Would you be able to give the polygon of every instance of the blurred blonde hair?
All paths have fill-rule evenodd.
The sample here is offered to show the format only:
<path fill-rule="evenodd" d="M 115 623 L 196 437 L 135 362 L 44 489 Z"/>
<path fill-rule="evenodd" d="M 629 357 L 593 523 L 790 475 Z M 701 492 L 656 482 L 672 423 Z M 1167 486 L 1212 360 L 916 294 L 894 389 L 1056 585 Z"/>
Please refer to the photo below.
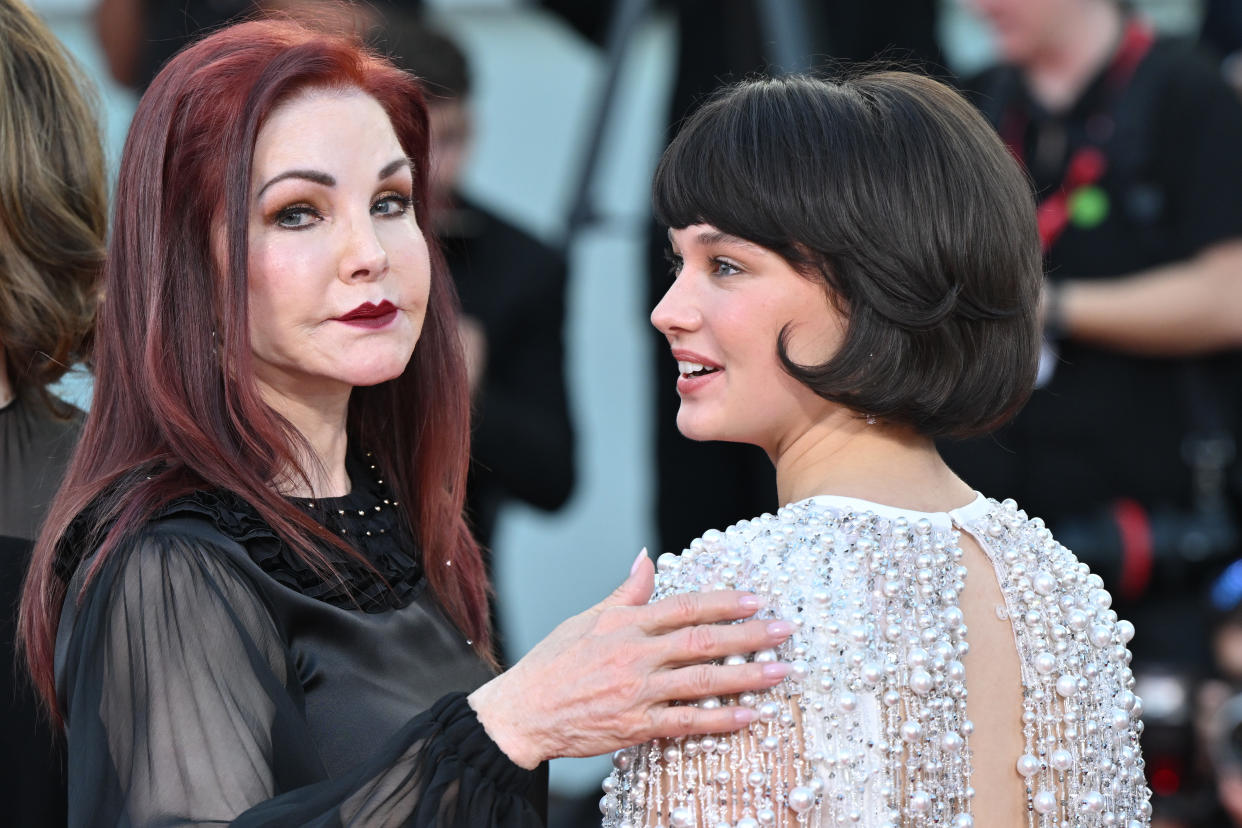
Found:
<path fill-rule="evenodd" d="M 20 0 L 0 0 L 0 340 L 12 384 L 19 396 L 31 391 L 56 414 L 62 414 L 47 390 L 75 362 L 88 358 L 107 226 L 107 187 L 93 91 L 79 66 L 40 19 Z"/>

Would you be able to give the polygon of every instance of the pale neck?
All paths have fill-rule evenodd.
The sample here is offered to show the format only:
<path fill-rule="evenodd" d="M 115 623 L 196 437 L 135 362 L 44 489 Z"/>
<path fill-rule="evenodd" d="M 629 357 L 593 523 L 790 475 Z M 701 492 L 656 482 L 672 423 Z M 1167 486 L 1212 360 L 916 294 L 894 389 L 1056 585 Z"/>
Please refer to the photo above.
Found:
<path fill-rule="evenodd" d="M 0 345 L 0 409 L 12 403 L 15 398 L 15 390 L 11 382 L 8 371 L 6 353 L 3 345 Z"/>
<path fill-rule="evenodd" d="M 281 495 L 308 498 L 338 497 L 350 493 L 350 482 L 346 467 L 348 444 L 346 426 L 350 389 L 335 389 L 317 394 L 297 394 L 287 393 L 259 382 L 259 388 L 265 402 L 294 426 L 308 444 L 310 455 L 296 458 L 307 479 L 290 469 L 278 475 L 272 485 Z"/>
<path fill-rule="evenodd" d="M 781 505 L 820 495 L 845 496 L 920 512 L 950 511 L 972 501 L 974 491 L 952 472 L 940 456 L 932 440 L 907 429 L 879 423 L 870 424 L 852 412 L 841 410 L 816 423 L 775 453 L 778 495 Z"/>
<path fill-rule="evenodd" d="M 1081 5 L 1075 13 L 1065 15 L 1055 34 L 1044 48 L 1036 51 L 1022 67 L 1032 93 L 1041 104 L 1053 112 L 1068 109 L 1117 50 L 1124 28 L 1124 15 L 1116 3 L 1098 0 Z"/>

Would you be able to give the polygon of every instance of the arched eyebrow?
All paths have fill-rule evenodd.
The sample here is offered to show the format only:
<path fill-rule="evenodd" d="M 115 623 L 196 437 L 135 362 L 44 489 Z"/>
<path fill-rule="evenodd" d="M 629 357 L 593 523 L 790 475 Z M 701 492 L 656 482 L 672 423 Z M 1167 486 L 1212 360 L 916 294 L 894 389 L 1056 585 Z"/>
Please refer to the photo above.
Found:
<path fill-rule="evenodd" d="M 378 179 L 382 180 L 392 175 L 403 168 L 409 169 L 413 174 L 413 169 L 409 158 L 399 158 L 390 162 L 381 169 L 378 175 Z"/>
<path fill-rule="evenodd" d="M 301 169 L 296 169 L 283 172 L 268 180 L 259 190 L 255 197 L 257 199 L 269 188 L 279 182 L 291 178 L 298 178 L 327 187 L 335 187 L 337 182 L 334 177 L 322 171 Z M 377 180 L 382 180 L 387 178 L 403 168 L 407 168 L 411 165 L 409 159 L 404 157 L 393 160 L 381 168 L 377 176 Z"/>
<path fill-rule="evenodd" d="M 259 198 L 269 188 L 279 182 L 287 179 L 296 178 L 306 180 L 327 187 L 334 187 L 337 179 L 326 173 L 313 170 L 299 170 L 295 169 L 283 172 L 268 180 L 257 192 L 255 198 Z"/>

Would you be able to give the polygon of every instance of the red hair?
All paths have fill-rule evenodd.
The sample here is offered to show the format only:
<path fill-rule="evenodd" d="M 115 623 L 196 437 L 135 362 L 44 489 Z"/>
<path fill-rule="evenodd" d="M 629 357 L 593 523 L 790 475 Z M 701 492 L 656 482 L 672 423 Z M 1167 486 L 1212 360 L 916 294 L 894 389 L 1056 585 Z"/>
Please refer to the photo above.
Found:
<path fill-rule="evenodd" d="M 274 491 L 269 483 L 281 469 L 297 469 L 302 435 L 261 400 L 253 376 L 247 317 L 247 234 L 252 157 L 258 131 L 275 107 L 307 88 L 358 88 L 381 103 L 413 167 L 417 222 L 429 234 L 427 207 L 428 132 L 426 107 L 417 81 L 353 41 L 312 31 L 291 22 L 254 21 L 223 29 L 180 52 L 157 76 L 138 106 L 122 156 L 96 341 L 94 401 L 78 448 L 38 540 L 22 598 L 18 631 L 39 693 L 57 717 L 53 661 L 57 624 L 68 586 L 54 570 L 58 545 L 71 524 L 90 508 L 87 534 L 99 548 L 87 577 L 92 579 L 123 537 L 141 527 L 163 503 L 200 488 L 223 488 L 246 499 L 303 559 L 325 577 L 334 577 L 322 544 L 336 544 L 358 559 L 362 557 Z M 481 655 L 489 654 L 485 576 L 479 552 L 462 515 L 469 446 L 469 388 L 456 327 L 457 299 L 440 255 L 433 253 L 429 303 L 418 346 L 401 377 L 353 391 L 347 417 L 350 443 L 372 448 L 416 537 L 433 594 Z M 212 227 L 224 227 L 224 275 L 213 254 Z"/>

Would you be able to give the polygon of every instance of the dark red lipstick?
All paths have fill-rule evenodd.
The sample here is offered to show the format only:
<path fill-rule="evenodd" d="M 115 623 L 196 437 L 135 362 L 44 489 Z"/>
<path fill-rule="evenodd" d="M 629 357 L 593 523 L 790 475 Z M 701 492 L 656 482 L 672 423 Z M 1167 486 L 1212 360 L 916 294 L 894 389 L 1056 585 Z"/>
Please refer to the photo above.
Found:
<path fill-rule="evenodd" d="M 390 323 L 396 316 L 398 308 L 389 301 L 385 300 L 377 305 L 370 302 L 364 303 L 334 320 L 359 327 L 372 328 L 380 328 Z"/>

